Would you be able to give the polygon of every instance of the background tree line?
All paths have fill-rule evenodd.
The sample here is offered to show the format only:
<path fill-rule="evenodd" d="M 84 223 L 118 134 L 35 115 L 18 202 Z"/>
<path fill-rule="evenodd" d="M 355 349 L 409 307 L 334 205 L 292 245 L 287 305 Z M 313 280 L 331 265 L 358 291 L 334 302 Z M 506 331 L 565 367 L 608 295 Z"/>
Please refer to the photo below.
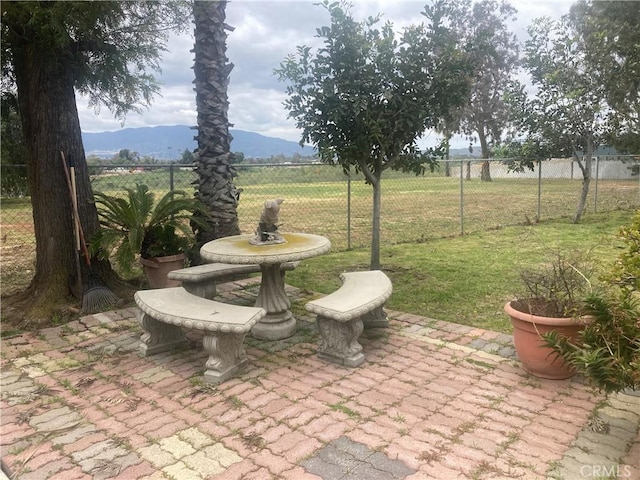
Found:
<path fill-rule="evenodd" d="M 301 44 L 275 72 L 287 85 L 286 109 L 302 131 L 301 141 L 317 147 L 321 160 L 363 173 L 373 192 L 373 217 L 371 268 L 379 268 L 379 246 L 380 186 L 383 170 L 392 169 L 422 173 L 447 154 L 451 137 L 457 133 L 481 144 L 482 158 L 492 158 L 497 151 L 504 157 L 513 157 L 508 166 L 515 169 L 533 168 L 535 163 L 553 157 L 573 157 L 582 172 L 582 187 L 573 222 L 581 220 L 590 186 L 593 152 L 599 145 L 613 145 L 624 151 L 640 147 L 638 86 L 640 81 L 639 40 L 640 10 L 631 2 L 578 0 L 558 22 L 548 18 L 537 18 L 529 28 L 523 52 L 508 23 L 517 13 L 505 0 L 455 1 L 434 0 L 423 8 L 424 23 L 397 32 L 389 22 L 379 27 L 380 16 L 356 22 L 347 3 L 323 1 L 322 5 L 331 15 L 331 25 L 316 29 L 323 46 L 315 49 Z M 444 138 L 439 147 L 420 150 L 418 140 L 428 129 L 442 132 Z M 489 162 L 483 164 L 481 180 L 491 182 Z M 520 79 L 526 74 L 529 86 Z"/>

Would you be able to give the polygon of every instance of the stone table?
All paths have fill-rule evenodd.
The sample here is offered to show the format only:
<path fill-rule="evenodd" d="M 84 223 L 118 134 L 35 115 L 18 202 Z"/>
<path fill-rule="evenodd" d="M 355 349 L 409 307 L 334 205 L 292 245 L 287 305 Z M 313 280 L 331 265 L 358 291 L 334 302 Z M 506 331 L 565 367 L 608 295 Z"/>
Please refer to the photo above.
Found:
<path fill-rule="evenodd" d="M 253 336 L 260 339 L 275 340 L 286 338 L 294 334 L 296 329 L 296 320 L 289 308 L 291 304 L 284 288 L 284 274 L 280 268 L 282 263 L 297 261 L 321 255 L 329 251 L 331 247 L 330 241 L 323 236 L 301 233 L 282 233 L 285 243 L 256 245 L 249 243 L 255 236 L 251 234 L 226 237 L 214 240 L 203 245 L 200 252 L 203 259 L 212 263 L 216 262 L 234 264 L 260 264 L 262 276 L 260 288 L 255 306 L 266 309 L 267 315 L 250 330 Z"/>

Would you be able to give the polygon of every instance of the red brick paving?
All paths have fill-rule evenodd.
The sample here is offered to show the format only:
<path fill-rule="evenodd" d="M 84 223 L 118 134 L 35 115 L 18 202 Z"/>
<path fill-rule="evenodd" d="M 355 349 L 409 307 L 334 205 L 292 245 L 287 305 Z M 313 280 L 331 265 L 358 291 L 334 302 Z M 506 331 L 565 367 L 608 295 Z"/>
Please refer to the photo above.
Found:
<path fill-rule="evenodd" d="M 70 346 L 54 347 L 30 335 L 2 340 L 3 370 L 21 370 L 12 366 L 13 359 L 47 361 L 73 358 L 96 361 L 93 370 L 63 369 L 35 380 L 59 391 L 58 401 L 81 414 L 83 427 L 93 425 L 96 430 L 55 448 L 56 432 L 43 439 L 26 420 L 18 425 L 18 418 L 28 412 L 38 416 L 51 407 L 38 397 L 30 404 L 9 406 L 3 383 L 1 457 L 13 470 L 34 451 L 26 466 L 34 470 L 19 478 L 93 478 L 73 463 L 71 455 L 104 440 L 122 441 L 124 448 L 136 452 L 171 454 L 171 441 L 163 445 L 170 450 L 153 450 L 165 439 L 182 439 L 176 445 L 204 436 L 207 445 L 226 450 L 230 466 L 222 473 L 208 478 L 220 480 L 281 479 L 320 480 L 299 465 L 325 445 L 344 436 L 417 470 L 409 480 L 434 479 L 509 478 L 544 479 L 550 466 L 559 461 L 584 428 L 597 403 L 605 398 L 577 380 L 551 381 L 533 378 L 524 373 L 516 362 L 484 354 L 478 358 L 470 347 L 457 348 L 446 341 L 466 345 L 495 341 L 504 335 L 392 311 L 392 328 L 371 340 L 362 335 L 366 363 L 355 370 L 327 364 L 314 357 L 314 345 L 298 344 L 273 352 L 254 342 L 247 348 L 249 363 L 243 374 L 209 391 L 198 391 L 190 377 L 200 374 L 206 355 L 195 346 L 149 358 L 140 358 L 136 351 L 121 351 L 101 359 L 85 350 L 126 334 L 98 327 L 99 334 L 81 342 L 76 335 L 67 335 Z M 168 478 L 161 470 L 142 458 L 112 478 L 131 480 Z M 133 376 L 158 368 L 172 371 L 172 376 L 149 385 Z M 408 325 L 428 325 L 429 342 L 400 334 Z M 136 326 L 130 310 L 113 313 L 114 321 Z M 640 439 L 623 459 L 634 466 L 640 451 Z M 96 376 L 95 383 L 73 390 L 67 387 Z M 23 355 L 35 345 L 43 352 L 38 356 Z M 126 400 L 140 399 L 136 406 Z"/>

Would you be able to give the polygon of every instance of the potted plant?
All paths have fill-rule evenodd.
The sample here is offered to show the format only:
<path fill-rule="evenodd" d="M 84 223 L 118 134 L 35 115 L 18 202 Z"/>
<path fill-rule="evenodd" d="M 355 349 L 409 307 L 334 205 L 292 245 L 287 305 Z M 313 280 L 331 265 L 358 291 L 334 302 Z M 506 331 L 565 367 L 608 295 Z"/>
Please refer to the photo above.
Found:
<path fill-rule="evenodd" d="M 565 379 L 575 374 L 574 368 L 563 359 L 561 355 L 547 345 L 543 336 L 549 332 L 554 331 L 566 338 L 576 339 L 579 333 L 590 320 L 581 309 L 583 299 L 592 287 L 588 278 L 593 268 L 579 256 L 569 257 L 557 252 L 551 261 L 537 268 L 526 270 L 521 273 L 521 279 L 526 292 L 505 305 L 504 310 L 510 317 L 513 327 L 514 346 L 525 371 L 542 378 L 555 379 Z"/>
<path fill-rule="evenodd" d="M 195 211 L 202 211 L 201 204 L 194 198 L 181 191 L 169 191 L 155 203 L 155 194 L 144 184 L 136 184 L 135 189 L 125 188 L 126 196 L 116 196 L 98 192 L 95 196 L 101 228 L 91 242 L 91 249 L 101 257 L 113 259 L 124 273 L 131 273 L 139 258 L 144 268 L 150 288 L 160 288 L 176 285 L 166 277 L 170 271 L 184 267 L 187 252 L 194 243 L 193 235 L 190 225 Z"/>
<path fill-rule="evenodd" d="M 584 309 L 594 320 L 582 330 L 577 339 L 564 337 L 556 332 L 545 333 L 544 339 L 548 345 L 578 372 L 586 377 L 594 386 L 609 393 L 630 389 L 635 390 L 640 389 L 640 211 L 638 211 L 630 228 L 621 228 L 620 235 L 628 247 L 618 257 L 610 273 L 605 276 L 603 290 L 586 298 Z"/>

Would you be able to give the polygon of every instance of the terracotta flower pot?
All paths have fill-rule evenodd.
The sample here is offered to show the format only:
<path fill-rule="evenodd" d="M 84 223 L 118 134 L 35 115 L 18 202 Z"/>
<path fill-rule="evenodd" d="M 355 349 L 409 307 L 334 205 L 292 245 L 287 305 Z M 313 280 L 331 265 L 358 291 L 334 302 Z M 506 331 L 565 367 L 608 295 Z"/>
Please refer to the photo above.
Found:
<path fill-rule="evenodd" d="M 556 318 L 539 316 L 517 310 L 512 305 L 512 301 L 505 305 L 504 309 L 511 319 L 514 330 L 514 345 L 519 358 L 525 371 L 535 376 L 548 379 L 566 379 L 574 375 L 575 371 L 553 350 L 546 345 L 540 335 L 552 331 L 557 331 L 562 335 L 575 339 L 580 331 L 584 328 L 585 322 L 571 318 Z"/>
<path fill-rule="evenodd" d="M 186 255 L 182 252 L 181 254 L 161 257 L 156 257 L 148 259 L 140 258 L 141 262 L 144 267 L 146 275 L 150 288 L 158 288 L 174 287 L 182 285 L 180 281 L 168 279 L 167 276 L 169 272 L 183 268 L 185 263 Z"/>

